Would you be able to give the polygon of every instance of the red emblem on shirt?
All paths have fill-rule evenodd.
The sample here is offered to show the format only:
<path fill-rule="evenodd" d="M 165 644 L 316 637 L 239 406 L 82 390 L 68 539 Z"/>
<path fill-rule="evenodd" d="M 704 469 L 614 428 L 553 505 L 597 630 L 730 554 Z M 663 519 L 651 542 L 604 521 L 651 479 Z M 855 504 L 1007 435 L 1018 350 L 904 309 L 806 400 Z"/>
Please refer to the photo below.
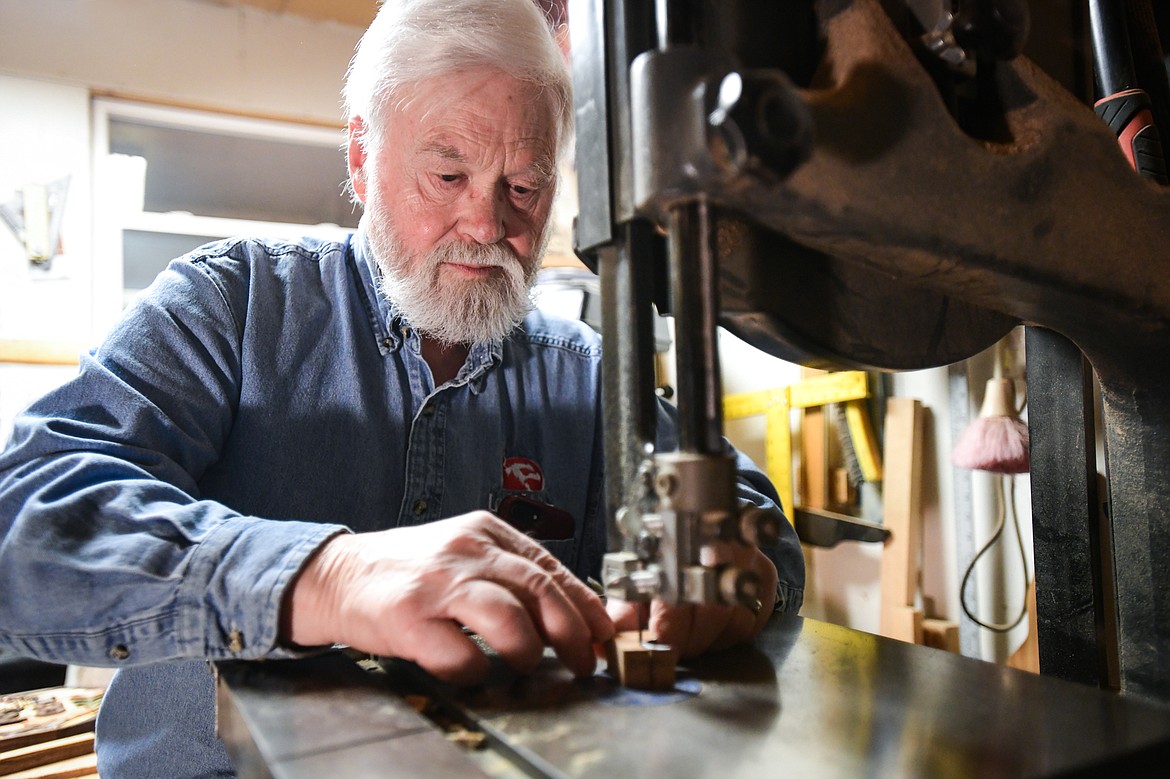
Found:
<path fill-rule="evenodd" d="M 544 489 L 544 478 L 543 473 L 539 465 L 530 459 L 519 457 L 509 457 L 503 461 L 503 487 L 507 490 L 528 491 L 535 492 Z"/>

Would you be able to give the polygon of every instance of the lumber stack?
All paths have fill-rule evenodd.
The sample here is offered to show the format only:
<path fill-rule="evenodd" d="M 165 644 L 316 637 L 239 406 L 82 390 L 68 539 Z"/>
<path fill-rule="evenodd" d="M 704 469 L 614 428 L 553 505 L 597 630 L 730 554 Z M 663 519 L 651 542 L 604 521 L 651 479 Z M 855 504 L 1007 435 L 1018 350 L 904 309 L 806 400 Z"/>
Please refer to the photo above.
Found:
<path fill-rule="evenodd" d="M 102 689 L 56 687 L 0 696 L 0 777 L 7 779 L 73 779 L 98 777 L 94 752 L 94 725 Z"/>

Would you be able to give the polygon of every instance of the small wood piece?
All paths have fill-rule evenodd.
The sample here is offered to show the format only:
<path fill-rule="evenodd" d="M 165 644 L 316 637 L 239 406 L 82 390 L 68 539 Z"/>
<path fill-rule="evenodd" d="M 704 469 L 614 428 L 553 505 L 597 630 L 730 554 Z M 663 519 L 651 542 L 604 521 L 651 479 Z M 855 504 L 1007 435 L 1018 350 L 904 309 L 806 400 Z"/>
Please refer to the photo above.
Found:
<path fill-rule="evenodd" d="M 834 510 L 843 511 L 856 502 L 856 493 L 853 487 L 849 482 L 848 471 L 842 467 L 837 467 L 832 470 L 830 482 L 831 484 L 830 505 Z"/>
<path fill-rule="evenodd" d="M 881 616 L 881 635 L 909 643 L 922 644 L 924 639 L 924 619 L 922 610 L 911 606 L 884 607 Z"/>
<path fill-rule="evenodd" d="M 644 632 L 640 641 L 638 631 L 618 632 L 606 645 L 608 671 L 624 686 L 634 689 L 666 691 L 674 688 L 678 651 L 672 647 L 657 643 L 653 635 Z"/>
<path fill-rule="evenodd" d="M 1028 585 L 1026 593 L 1026 605 L 1027 611 L 1028 633 L 1024 641 L 1007 660 L 1005 664 L 1011 667 L 1040 674 L 1039 654 L 1035 580 L 1033 579 Z"/>
<path fill-rule="evenodd" d="M 957 623 L 948 620 L 931 618 L 925 618 L 923 622 L 923 643 L 928 646 L 956 653 L 960 653 L 959 638 L 959 628 Z"/>

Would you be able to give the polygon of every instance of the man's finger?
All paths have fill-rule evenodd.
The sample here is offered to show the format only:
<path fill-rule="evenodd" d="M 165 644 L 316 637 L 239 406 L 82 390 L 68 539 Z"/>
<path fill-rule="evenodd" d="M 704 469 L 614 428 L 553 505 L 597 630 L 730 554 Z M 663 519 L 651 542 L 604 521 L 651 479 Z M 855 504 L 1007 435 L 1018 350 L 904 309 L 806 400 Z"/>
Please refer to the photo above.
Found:
<path fill-rule="evenodd" d="M 511 668 L 522 672 L 530 670 L 538 663 L 543 653 L 544 642 L 534 623 L 534 616 L 509 587 L 492 581 L 472 580 L 460 587 L 459 597 L 453 599 L 447 610 L 448 616 L 480 636 Z"/>
<path fill-rule="evenodd" d="M 502 551 L 493 565 L 493 580 L 511 590 L 511 594 L 524 604 L 536 627 L 566 666 L 577 675 L 591 674 L 595 666 L 595 659 L 591 648 L 594 638 L 594 633 L 579 605 L 570 598 L 565 586 L 566 582 L 556 571 L 544 568 L 534 561 Z M 602 613 L 607 624 L 609 620 L 596 596 L 585 588 Z M 574 577 L 569 583 L 577 583 Z"/>
<path fill-rule="evenodd" d="M 537 542 L 497 518 L 492 517 L 493 521 L 487 524 L 487 531 L 500 547 L 529 561 L 554 578 L 560 590 L 573 605 L 587 625 L 591 641 L 606 641 L 614 634 L 614 626 L 597 594 L 582 582 Z"/>
<path fill-rule="evenodd" d="M 425 670 L 440 679 L 458 685 L 468 685 L 483 681 L 489 670 L 489 661 L 482 651 L 459 627 L 456 623 L 446 619 L 427 619 L 415 624 L 403 644 L 402 658 L 414 661 Z"/>
<path fill-rule="evenodd" d="M 582 582 L 553 556 L 542 548 L 543 556 L 533 562 L 552 575 L 561 590 L 584 620 L 592 641 L 606 641 L 614 635 L 615 629 L 603 602 L 596 592 Z"/>
<path fill-rule="evenodd" d="M 639 626 L 639 604 L 615 598 L 609 598 L 605 605 L 606 610 L 617 631 L 623 631 L 636 630 Z"/>

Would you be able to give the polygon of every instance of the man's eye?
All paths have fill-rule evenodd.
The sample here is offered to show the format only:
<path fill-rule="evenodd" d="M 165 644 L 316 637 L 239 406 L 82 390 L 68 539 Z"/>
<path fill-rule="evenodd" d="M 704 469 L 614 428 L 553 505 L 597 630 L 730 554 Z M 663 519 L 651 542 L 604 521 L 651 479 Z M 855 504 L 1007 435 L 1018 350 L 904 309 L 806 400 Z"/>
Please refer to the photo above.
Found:
<path fill-rule="evenodd" d="M 448 183 L 454 183 L 460 179 L 460 174 L 439 174 L 438 176 L 441 181 Z"/>
<path fill-rule="evenodd" d="M 528 187 L 521 185 L 512 185 L 511 190 L 512 188 L 513 193 L 519 196 L 526 196 L 535 192 L 535 188 Z"/>

